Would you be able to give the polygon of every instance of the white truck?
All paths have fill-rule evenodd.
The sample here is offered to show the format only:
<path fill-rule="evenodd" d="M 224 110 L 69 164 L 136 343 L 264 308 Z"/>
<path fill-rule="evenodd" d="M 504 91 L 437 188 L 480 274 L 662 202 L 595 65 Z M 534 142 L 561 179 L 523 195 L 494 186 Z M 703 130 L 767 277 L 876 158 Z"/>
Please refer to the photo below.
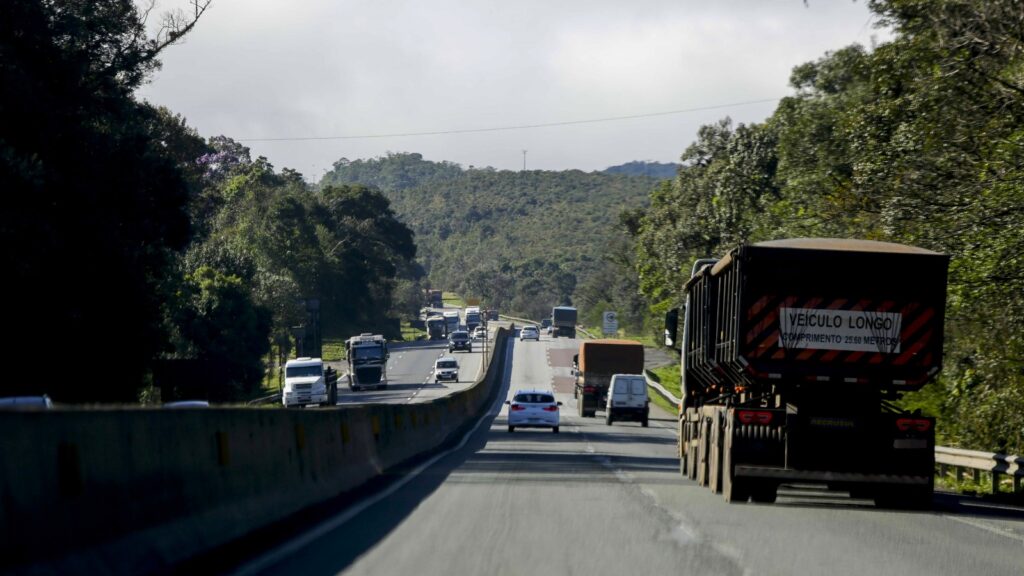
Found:
<path fill-rule="evenodd" d="M 387 386 L 387 374 L 386 370 L 389 353 L 386 339 L 381 335 L 364 333 L 357 336 L 351 337 L 346 342 L 349 388 L 354 391 L 369 387 L 384 390 Z"/>
<path fill-rule="evenodd" d="M 282 393 L 282 404 L 286 407 L 300 407 L 312 404 L 327 406 L 335 404 L 337 400 L 337 373 L 331 367 L 325 367 L 322 358 L 303 357 L 287 361 L 285 368 L 284 387 Z"/>

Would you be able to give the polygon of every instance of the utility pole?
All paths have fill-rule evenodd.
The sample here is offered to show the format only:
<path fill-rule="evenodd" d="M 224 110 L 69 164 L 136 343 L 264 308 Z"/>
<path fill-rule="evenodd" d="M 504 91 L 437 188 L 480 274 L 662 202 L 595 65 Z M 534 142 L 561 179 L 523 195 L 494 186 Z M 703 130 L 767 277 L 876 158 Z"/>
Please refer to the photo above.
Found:
<path fill-rule="evenodd" d="M 523 149 L 525 150 L 522 150 L 523 158 L 523 171 L 527 170 L 526 169 L 526 160 L 527 150 Z"/>

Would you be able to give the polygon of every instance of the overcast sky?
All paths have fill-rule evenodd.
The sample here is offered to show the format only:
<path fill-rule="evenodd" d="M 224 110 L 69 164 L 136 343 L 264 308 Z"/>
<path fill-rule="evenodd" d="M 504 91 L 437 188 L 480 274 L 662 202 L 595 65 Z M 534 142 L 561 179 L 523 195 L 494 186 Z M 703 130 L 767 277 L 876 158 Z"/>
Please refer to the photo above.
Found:
<path fill-rule="evenodd" d="M 467 166 L 521 169 L 525 150 L 527 168 L 597 170 L 634 160 L 674 162 L 695 137 L 698 127 L 728 116 L 737 122 L 761 122 L 775 109 L 775 102 L 741 104 L 789 95 L 788 78 L 793 67 L 855 42 L 868 46 L 886 34 L 876 29 L 864 1 L 836 0 L 700 0 L 292 0 L 216 0 L 186 40 L 163 53 L 163 67 L 139 96 L 179 113 L 205 137 L 223 134 L 241 141 L 279 168 L 290 167 L 317 181 L 338 158 L 372 158 L 391 152 L 421 152 L 427 160 L 447 160 Z M 581 121 L 682 110 L 694 111 L 643 118 L 562 126 L 439 135 L 268 142 L 253 139 L 346 137 L 440 132 Z M 187 5 L 183 0 L 159 0 L 157 11 Z"/>

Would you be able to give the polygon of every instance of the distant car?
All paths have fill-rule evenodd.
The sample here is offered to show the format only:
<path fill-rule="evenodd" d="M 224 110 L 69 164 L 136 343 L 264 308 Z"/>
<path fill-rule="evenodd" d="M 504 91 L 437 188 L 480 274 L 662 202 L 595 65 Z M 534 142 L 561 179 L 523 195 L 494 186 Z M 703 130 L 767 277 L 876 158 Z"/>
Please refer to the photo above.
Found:
<path fill-rule="evenodd" d="M 210 406 L 208 401 L 204 400 L 182 400 L 180 401 L 174 401 L 163 404 L 163 408 L 171 408 L 175 409 L 182 408 L 207 408 Z"/>
<path fill-rule="evenodd" d="M 482 326 L 478 326 L 473 333 L 473 339 L 477 340 L 481 340 L 486 339 L 487 333 L 487 329 Z"/>
<path fill-rule="evenodd" d="M 456 350 L 464 350 L 467 352 L 472 352 L 472 343 L 468 332 L 464 330 L 458 330 L 452 332 L 449 337 L 449 352 L 453 352 Z"/>
<path fill-rule="evenodd" d="M 550 318 L 544 318 L 546 319 L 542 319 L 540 327 L 543 329 L 548 330 L 552 326 L 552 322 Z"/>
<path fill-rule="evenodd" d="M 505 402 L 509 405 L 508 418 L 508 431 L 513 433 L 516 427 L 522 428 L 529 427 L 552 428 L 553 433 L 559 433 L 559 407 L 563 403 L 555 401 L 554 394 L 549 390 L 520 390 L 515 393 L 512 400 Z"/>
<path fill-rule="evenodd" d="M 448 356 L 444 356 L 436 360 L 434 370 L 434 380 L 436 384 L 441 380 L 449 380 L 457 382 L 459 377 L 459 365 L 455 358 Z"/>
<path fill-rule="evenodd" d="M 39 396 L 22 396 L 4 397 L 0 398 L 0 410 L 47 410 L 53 408 L 52 402 L 46 394 Z"/>
<path fill-rule="evenodd" d="M 539 341 L 540 335 L 539 331 L 536 326 L 529 325 L 531 326 L 524 326 L 520 331 L 520 341 L 531 339 Z"/>

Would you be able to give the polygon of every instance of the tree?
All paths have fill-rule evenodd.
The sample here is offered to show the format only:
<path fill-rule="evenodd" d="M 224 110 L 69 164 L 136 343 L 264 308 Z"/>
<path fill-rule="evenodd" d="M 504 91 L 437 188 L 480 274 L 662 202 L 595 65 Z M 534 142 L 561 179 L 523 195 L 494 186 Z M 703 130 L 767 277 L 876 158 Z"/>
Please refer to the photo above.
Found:
<path fill-rule="evenodd" d="M 146 38 L 144 21 L 132 1 L 66 2 L 14 0 L 0 8 L 0 180 L 7 202 L 0 218 L 1 265 L 5 271 L 10 302 L 8 321 L 20 335 L 19 360 L 4 386 L 8 392 L 51 393 L 56 400 L 131 400 L 142 383 L 154 356 L 167 345 L 161 315 L 161 290 L 174 254 L 184 248 L 189 238 L 188 202 L 190 191 L 187 173 L 182 170 L 182 156 L 171 148 L 192 141 L 192 135 L 164 112 L 134 101 L 133 92 L 157 67 L 160 52 L 190 30 L 207 4 L 196 5 L 195 18 L 166 20 L 160 37 Z M 55 339 L 63 367 L 78 369 L 116 355 L 118 366 L 88 387 L 62 373 L 40 379 L 37 366 L 53 363 Z"/>

